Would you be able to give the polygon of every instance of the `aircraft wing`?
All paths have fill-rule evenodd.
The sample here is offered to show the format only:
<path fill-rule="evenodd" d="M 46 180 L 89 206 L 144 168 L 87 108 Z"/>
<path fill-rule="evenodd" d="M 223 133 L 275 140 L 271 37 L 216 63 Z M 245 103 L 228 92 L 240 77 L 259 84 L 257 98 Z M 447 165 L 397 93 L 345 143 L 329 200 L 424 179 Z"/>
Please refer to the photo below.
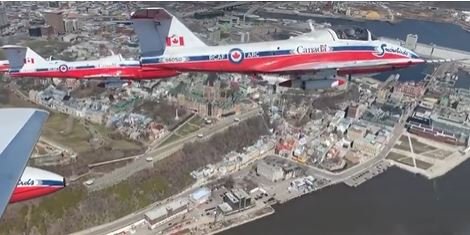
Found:
<path fill-rule="evenodd" d="M 122 69 L 124 70 L 119 70 L 115 72 L 107 73 L 99 73 L 91 75 L 85 76 L 82 78 L 87 79 L 98 79 L 115 78 L 132 79 L 136 77 L 136 75 L 126 71 L 126 70 Z"/>
<path fill-rule="evenodd" d="M 118 75 L 117 73 L 115 74 L 95 74 L 82 77 L 85 79 L 101 79 L 112 78 L 121 77 L 121 75 Z"/>
<path fill-rule="evenodd" d="M 403 65 L 408 64 L 420 64 L 428 62 L 422 59 L 410 59 L 404 58 L 402 59 L 392 59 L 380 60 L 370 61 L 372 60 L 363 61 L 357 60 L 359 61 L 337 62 L 314 62 L 299 64 L 294 65 L 274 70 L 276 72 L 281 71 L 304 70 L 302 71 L 314 70 L 339 69 L 347 69 L 359 67 L 378 66 L 389 66 L 403 64 Z"/>
<path fill-rule="evenodd" d="M 16 186 L 23 173 L 29 158 L 39 138 L 43 125 L 50 114 L 46 111 L 30 108 L 6 108 L 0 110 L 0 183 L 1 187 L 0 192 L 0 218 L 3 213 Z"/>

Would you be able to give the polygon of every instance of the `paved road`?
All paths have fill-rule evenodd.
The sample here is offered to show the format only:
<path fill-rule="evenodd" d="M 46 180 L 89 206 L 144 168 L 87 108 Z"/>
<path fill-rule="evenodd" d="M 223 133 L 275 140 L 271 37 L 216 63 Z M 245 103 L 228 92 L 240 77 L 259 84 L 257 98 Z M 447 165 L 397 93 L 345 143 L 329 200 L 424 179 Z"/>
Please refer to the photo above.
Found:
<path fill-rule="evenodd" d="M 332 184 L 342 182 L 355 175 L 365 170 L 370 168 L 381 161 L 385 159 L 399 138 L 405 130 L 405 126 L 407 118 L 412 115 L 413 111 L 419 102 L 415 102 L 415 103 L 402 117 L 399 122 L 394 128 L 391 134 L 391 137 L 387 144 L 379 154 L 375 157 L 366 162 L 360 164 L 356 166 L 341 172 L 337 174 L 310 166 L 308 166 L 311 173 L 325 178 L 331 179 Z M 448 68 L 448 65 L 442 64 L 433 74 L 433 76 L 439 76 L 441 75 L 446 71 L 440 68 Z"/>
<path fill-rule="evenodd" d="M 94 183 L 87 188 L 92 191 L 99 190 L 121 182 L 139 171 L 152 167 L 156 162 L 170 156 L 175 152 L 183 148 L 184 144 L 193 141 L 199 140 L 198 134 L 202 133 L 204 137 L 202 138 L 209 138 L 214 134 L 222 132 L 237 122 L 234 121 L 235 118 L 239 118 L 242 121 L 258 115 L 262 108 L 256 108 L 240 115 L 228 117 L 210 126 L 208 126 L 175 141 L 157 148 L 150 150 L 144 154 L 135 156 L 137 159 L 131 163 L 123 167 L 117 169 L 99 178 L 95 179 Z M 151 157 L 153 158 L 153 162 L 148 162 L 146 158 Z"/>
<path fill-rule="evenodd" d="M 234 118 L 238 118 L 241 121 L 248 119 L 255 116 L 259 114 L 262 109 L 258 107 L 239 115 L 230 116 L 223 119 L 217 122 L 210 126 L 205 127 L 182 138 L 168 144 L 162 146 L 153 150 L 151 150 L 145 155 L 149 156 L 153 156 L 154 160 L 162 160 L 161 153 L 181 148 L 183 145 L 185 143 L 199 139 L 198 135 L 202 133 L 204 139 L 209 138 L 213 135 L 217 133 L 221 132 L 225 130 L 231 126 L 236 123 Z"/>
<path fill-rule="evenodd" d="M 196 139 L 198 134 L 202 132 L 206 138 L 225 130 L 235 123 L 235 118 L 239 118 L 242 121 L 258 115 L 262 108 L 256 108 L 240 115 L 228 117 L 218 122 L 213 125 L 195 133 L 157 149 L 153 150 L 134 162 L 141 161 L 146 162 L 146 157 L 153 154 L 154 162 L 166 158 L 183 146 L 188 141 Z M 93 234 L 100 235 L 109 233 L 133 223 L 143 218 L 144 214 L 155 207 L 160 202 L 156 202 L 145 208 L 112 222 L 75 233 L 72 235 Z M 204 183 L 196 183 L 196 184 L 177 195 L 170 197 L 170 199 L 181 196 L 188 196 L 192 190 L 202 185 Z"/>
<path fill-rule="evenodd" d="M 162 144 L 163 143 L 174 134 L 176 134 L 178 131 L 179 130 L 188 123 L 199 115 L 191 114 L 192 116 L 182 123 L 172 131 L 162 138 L 158 139 L 152 143 L 149 147 L 147 151 L 148 152 L 153 149 L 160 147 Z"/>
<path fill-rule="evenodd" d="M 101 225 L 71 234 L 69 235 L 91 235 L 89 234 L 98 235 L 102 235 L 106 234 L 111 233 L 116 230 L 132 224 L 144 218 L 145 213 L 153 209 L 157 206 L 161 204 L 165 203 L 165 201 L 174 199 L 180 197 L 188 197 L 191 192 L 195 189 L 199 187 L 204 183 L 198 182 L 194 184 L 194 185 L 180 193 L 169 198 L 154 203 L 150 205 L 145 208 L 114 221 L 107 224 Z"/>

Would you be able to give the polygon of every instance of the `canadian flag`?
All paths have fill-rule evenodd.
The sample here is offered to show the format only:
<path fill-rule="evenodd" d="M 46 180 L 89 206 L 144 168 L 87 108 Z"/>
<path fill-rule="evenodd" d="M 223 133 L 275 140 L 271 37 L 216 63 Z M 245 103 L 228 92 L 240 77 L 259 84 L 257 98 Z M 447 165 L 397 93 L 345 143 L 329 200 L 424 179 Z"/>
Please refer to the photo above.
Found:
<path fill-rule="evenodd" d="M 166 45 L 169 46 L 184 46 L 184 38 L 181 36 L 178 37 L 174 35 L 171 37 L 167 37 L 166 40 Z"/>
<path fill-rule="evenodd" d="M 25 58 L 24 61 L 25 64 L 28 63 L 34 64 L 34 58 Z"/>

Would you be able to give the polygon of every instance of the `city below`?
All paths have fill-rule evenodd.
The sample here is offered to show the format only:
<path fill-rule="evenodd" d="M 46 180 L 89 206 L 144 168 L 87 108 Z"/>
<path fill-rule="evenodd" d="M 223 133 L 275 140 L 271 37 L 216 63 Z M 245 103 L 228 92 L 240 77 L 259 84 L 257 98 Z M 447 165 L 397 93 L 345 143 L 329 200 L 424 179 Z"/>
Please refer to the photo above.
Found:
<path fill-rule="evenodd" d="M 99 82 L 90 80 L 13 78 L 6 74 L 0 76 L 0 107 L 41 107 L 51 112 L 29 164 L 66 176 L 68 187 L 47 197 L 10 205 L 0 221 L 0 234 L 72 234 L 76 235 L 167 234 L 215 234 L 275 213 L 273 206 L 340 184 L 355 188 L 394 167 L 422 176 L 429 180 L 443 176 L 470 157 L 470 74 L 469 60 L 428 66 L 422 78 L 405 78 L 396 70 L 381 81 L 373 74 L 369 76 L 353 76 L 351 80 L 335 88 L 313 91 L 305 91 L 276 86 L 236 73 L 183 73 L 174 78 L 134 82 L 125 87 L 105 88 L 97 86 Z M 470 26 L 470 15 L 468 11 L 446 9 L 423 2 L 394 3 L 382 2 L 163 2 L 8 2 L 0 6 L 0 45 L 15 44 L 27 45 L 45 57 L 58 57 L 67 61 L 93 59 L 116 53 L 128 58 L 138 58 L 139 51 L 137 39 L 128 21 L 130 11 L 145 6 L 164 7 L 174 13 L 210 45 L 219 45 L 284 39 L 309 31 L 308 23 L 285 15 L 356 21 L 383 21 L 393 24 L 408 18 L 423 20 L 440 18 L 444 22 L 454 22 L 467 31 Z M 420 34 L 407 34 L 406 39 L 380 35 L 382 40 L 398 44 L 426 58 L 451 59 L 470 59 L 470 52 L 419 42 Z M 413 17 L 424 7 L 428 7 L 429 13 Z M 327 27 L 328 23 L 313 22 L 315 28 Z"/>

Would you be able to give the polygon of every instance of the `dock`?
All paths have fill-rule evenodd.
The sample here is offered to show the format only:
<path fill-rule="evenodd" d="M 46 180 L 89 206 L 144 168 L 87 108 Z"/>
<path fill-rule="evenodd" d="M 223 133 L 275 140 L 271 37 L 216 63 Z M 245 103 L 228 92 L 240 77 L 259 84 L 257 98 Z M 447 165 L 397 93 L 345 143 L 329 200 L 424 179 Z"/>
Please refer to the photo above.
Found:
<path fill-rule="evenodd" d="M 384 172 L 388 168 L 392 165 L 389 161 L 382 160 L 377 163 L 369 168 L 354 175 L 344 181 L 345 184 L 351 187 L 356 187 L 363 183 Z"/>

